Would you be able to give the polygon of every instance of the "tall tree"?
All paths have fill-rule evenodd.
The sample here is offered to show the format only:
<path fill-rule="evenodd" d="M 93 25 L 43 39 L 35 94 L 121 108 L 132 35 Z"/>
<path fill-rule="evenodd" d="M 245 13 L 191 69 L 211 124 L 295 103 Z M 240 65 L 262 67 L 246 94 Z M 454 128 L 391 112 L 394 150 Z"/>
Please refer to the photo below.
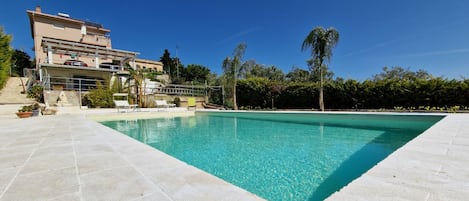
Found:
<path fill-rule="evenodd" d="M 418 69 L 420 70 L 414 72 L 409 69 L 405 69 L 401 67 L 393 67 L 389 69 L 388 67 L 383 67 L 383 72 L 380 73 L 373 76 L 374 81 L 387 80 L 411 80 L 413 81 L 418 79 L 427 80 L 433 77 L 432 76 L 426 71 L 422 69 Z"/>
<path fill-rule="evenodd" d="M 200 65 L 194 64 L 190 64 L 186 66 L 185 73 L 184 73 L 186 82 L 187 81 L 190 81 L 194 84 L 204 84 L 206 80 L 208 80 L 210 73 L 209 67 L 208 69 L 207 67 Z"/>
<path fill-rule="evenodd" d="M 10 46 L 11 36 L 6 34 L 4 34 L 3 29 L 0 25 L 0 89 L 2 89 L 6 82 L 8 78 L 9 70 L 10 72 L 12 54 L 12 50 Z"/>
<path fill-rule="evenodd" d="M 318 26 L 313 29 L 307 36 L 303 42 L 301 50 L 304 51 L 310 49 L 312 58 L 311 59 L 311 63 L 313 68 L 319 68 L 320 74 L 320 85 L 319 104 L 321 111 L 324 111 L 323 78 L 322 71 L 323 67 L 327 67 L 325 61 L 329 62 L 332 55 L 332 50 L 337 44 L 339 40 L 339 34 L 337 30 L 331 27 L 325 30 L 323 27 Z"/>
<path fill-rule="evenodd" d="M 286 75 L 287 80 L 291 81 L 292 82 L 308 82 L 310 79 L 310 72 L 306 70 L 298 68 L 299 67 L 293 67 L 291 71 Z"/>
<path fill-rule="evenodd" d="M 13 52 L 12 59 L 12 60 L 14 64 L 12 71 L 12 73 L 13 73 L 19 76 L 23 76 L 23 69 L 26 68 L 31 68 L 32 66 L 32 62 L 30 56 L 25 52 L 17 49 Z"/>
<path fill-rule="evenodd" d="M 125 80 L 125 85 L 127 85 L 128 93 L 131 94 L 132 92 L 132 88 L 134 91 L 136 96 L 136 100 L 139 107 L 144 107 L 146 103 L 145 97 L 144 95 L 145 83 L 145 79 L 144 70 L 142 69 L 134 69 L 128 64 L 126 64 L 126 69 L 127 69 L 129 73 L 129 77 Z"/>
<path fill-rule="evenodd" d="M 228 83 L 227 83 L 231 88 L 232 97 L 233 101 L 233 109 L 236 110 L 238 109 L 236 98 L 236 87 L 237 81 L 243 71 L 241 63 L 246 49 L 246 45 L 245 43 L 241 43 L 234 49 L 233 54 L 233 58 L 227 57 L 225 59 L 222 66 L 226 79 Z"/>

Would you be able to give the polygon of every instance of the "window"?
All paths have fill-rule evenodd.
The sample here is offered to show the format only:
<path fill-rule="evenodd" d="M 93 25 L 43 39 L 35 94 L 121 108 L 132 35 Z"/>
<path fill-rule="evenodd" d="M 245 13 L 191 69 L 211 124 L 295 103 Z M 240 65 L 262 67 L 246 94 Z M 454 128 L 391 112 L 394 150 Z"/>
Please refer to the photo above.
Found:
<path fill-rule="evenodd" d="M 53 24 L 53 26 L 55 29 L 64 30 L 65 28 L 66 27 L 62 24 Z"/>

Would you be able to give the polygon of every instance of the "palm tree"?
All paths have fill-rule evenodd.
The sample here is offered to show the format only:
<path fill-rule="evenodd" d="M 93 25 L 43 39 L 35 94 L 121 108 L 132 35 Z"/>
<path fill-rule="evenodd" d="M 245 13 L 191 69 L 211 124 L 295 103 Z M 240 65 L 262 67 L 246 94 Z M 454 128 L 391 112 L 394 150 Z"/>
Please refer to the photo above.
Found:
<path fill-rule="evenodd" d="M 125 82 L 125 85 L 129 86 L 128 87 L 128 92 L 130 95 L 131 91 L 132 86 L 134 88 L 137 100 L 136 100 L 139 107 L 144 107 L 143 103 L 147 101 L 142 100 L 143 97 L 144 99 L 143 91 L 145 86 L 143 86 L 145 77 L 142 69 L 134 69 L 128 64 L 126 64 L 126 68 L 129 72 L 129 76 Z"/>
<path fill-rule="evenodd" d="M 313 29 L 308 35 L 305 39 L 302 45 L 302 51 L 309 49 L 311 49 L 311 56 L 312 56 L 310 64 L 312 65 L 312 68 L 319 68 L 320 72 L 320 86 L 319 103 L 321 111 L 324 111 L 323 88 L 323 81 L 322 68 L 327 67 L 324 62 L 325 60 L 330 61 L 332 54 L 332 50 L 337 44 L 339 40 L 339 34 L 337 30 L 332 27 L 325 29 L 319 26 Z"/>
<path fill-rule="evenodd" d="M 242 58 L 245 52 L 246 47 L 246 43 L 242 43 L 237 46 L 233 52 L 233 58 L 227 57 L 223 62 L 223 68 L 225 76 L 229 85 L 231 85 L 232 89 L 233 107 L 234 111 L 238 109 L 236 98 L 236 90 L 237 80 L 240 76 L 243 71 L 242 64 L 241 66 L 242 60 Z"/>

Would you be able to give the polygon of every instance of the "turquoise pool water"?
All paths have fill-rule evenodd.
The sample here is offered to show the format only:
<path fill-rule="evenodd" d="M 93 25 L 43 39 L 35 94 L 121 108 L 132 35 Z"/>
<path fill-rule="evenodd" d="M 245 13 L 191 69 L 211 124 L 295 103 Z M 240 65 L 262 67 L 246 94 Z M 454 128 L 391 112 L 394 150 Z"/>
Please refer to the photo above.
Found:
<path fill-rule="evenodd" d="M 269 200 L 322 200 L 359 176 L 397 149 L 441 119 L 441 116 L 349 115 L 328 115 L 305 113 L 296 114 L 290 113 L 251 113 L 197 112 L 196 116 L 191 117 L 129 121 L 110 121 L 101 123 L 152 146 L 187 163 L 204 170 L 225 180 Z"/>

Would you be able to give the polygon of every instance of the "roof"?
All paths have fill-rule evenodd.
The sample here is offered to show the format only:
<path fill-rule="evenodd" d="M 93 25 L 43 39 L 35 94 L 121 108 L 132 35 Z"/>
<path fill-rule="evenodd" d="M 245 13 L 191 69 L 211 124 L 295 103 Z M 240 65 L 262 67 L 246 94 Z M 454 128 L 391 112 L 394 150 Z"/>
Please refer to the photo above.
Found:
<path fill-rule="evenodd" d="M 84 44 L 76 42 L 67 41 L 45 37 L 42 40 L 42 47 L 45 48 L 51 47 L 57 54 L 63 53 L 64 54 L 76 53 L 78 55 L 94 55 L 98 54 L 98 55 L 112 59 L 119 60 L 124 60 L 131 59 L 135 58 L 138 52 L 127 51 L 123 50 L 113 49 L 92 45 Z"/>
<path fill-rule="evenodd" d="M 87 28 L 95 29 L 104 32 L 109 33 L 111 29 L 108 29 L 104 28 L 101 24 L 84 20 L 77 19 L 69 17 L 47 14 L 45 13 L 28 10 L 27 11 L 27 12 L 30 22 L 32 36 L 34 37 L 34 29 L 33 24 L 35 20 L 33 19 L 37 16 L 52 19 L 59 21 L 64 21 L 70 23 L 80 24 L 83 25 L 83 24 L 87 26 Z"/>
<path fill-rule="evenodd" d="M 162 62 L 153 60 L 145 59 L 137 58 L 136 57 L 135 62 L 142 63 L 144 63 L 158 65 L 163 65 Z"/>

